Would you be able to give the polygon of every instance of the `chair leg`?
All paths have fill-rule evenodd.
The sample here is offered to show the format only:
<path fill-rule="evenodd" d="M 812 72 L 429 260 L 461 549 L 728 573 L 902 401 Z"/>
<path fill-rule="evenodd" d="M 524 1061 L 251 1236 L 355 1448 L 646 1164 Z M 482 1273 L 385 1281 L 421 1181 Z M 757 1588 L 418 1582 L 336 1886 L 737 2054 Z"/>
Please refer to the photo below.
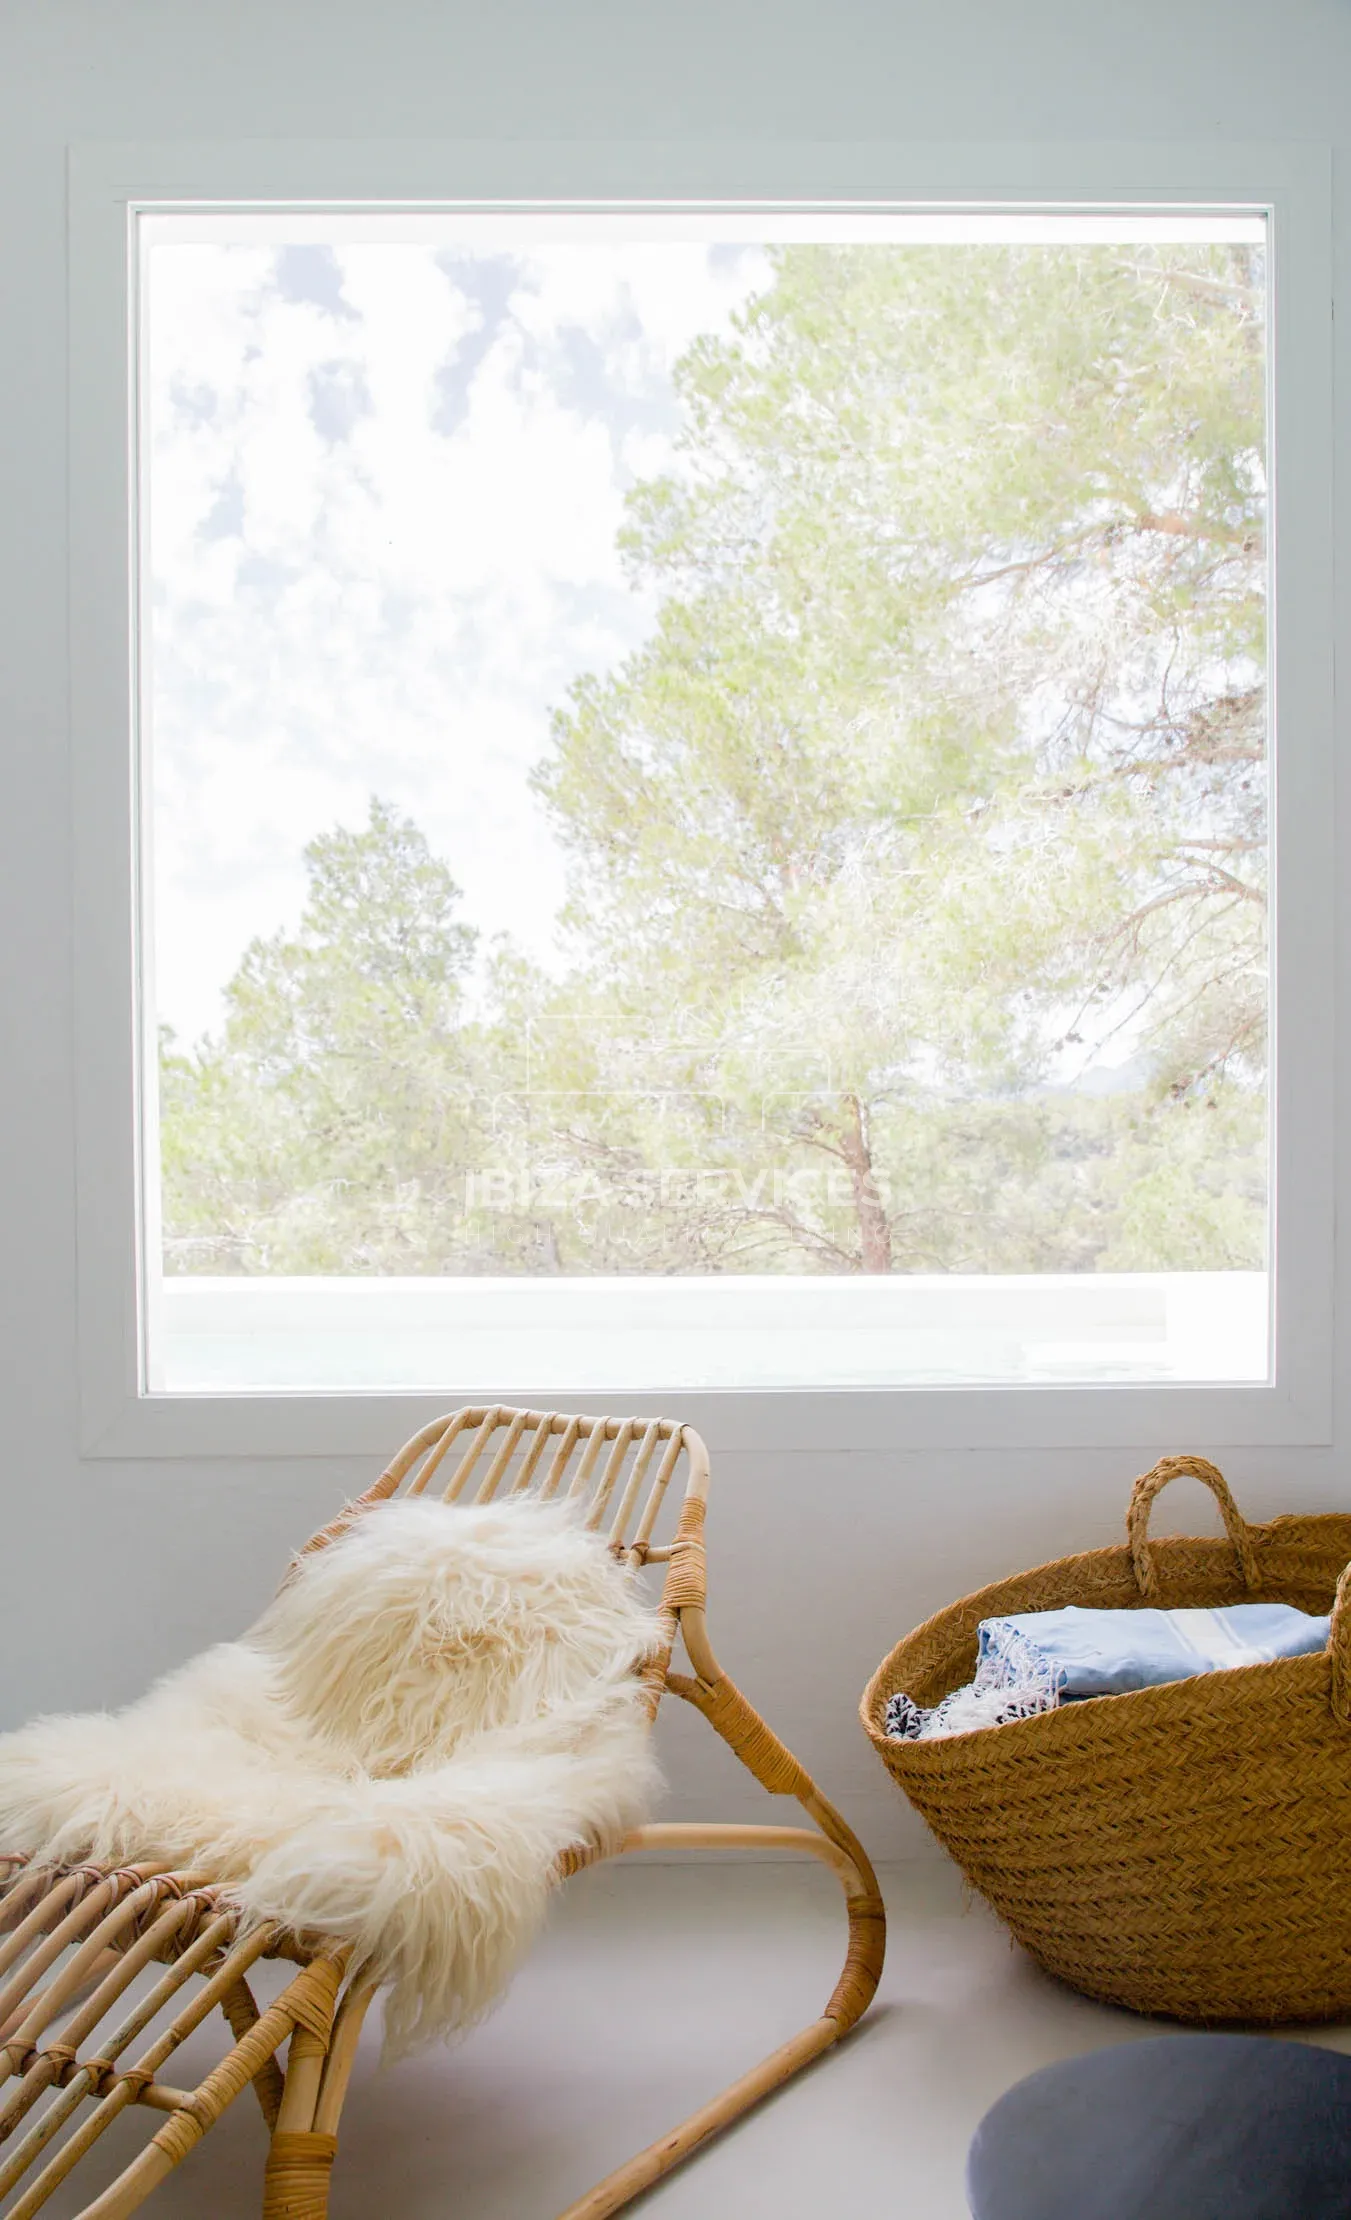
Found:
<path fill-rule="evenodd" d="M 559 2220 L 607 2220 L 672 2171 L 712 2137 L 737 2120 L 835 2043 L 841 2031 L 834 2021 L 822 2019 L 799 2033 L 674 2129 L 603 2180 L 559 2216 Z"/>
<path fill-rule="evenodd" d="M 850 1828 L 795 1759 L 713 1661 L 700 1625 L 697 1635 L 699 1679 L 668 1672 L 667 1686 L 704 1713 L 733 1751 L 771 1793 L 793 1795 L 815 1824 L 809 1829 L 768 1826 L 664 1824 L 639 1829 L 620 1846 L 624 1852 L 655 1848 L 788 1850 L 814 1856 L 834 1870 L 845 1897 L 849 1934 L 844 1967 L 822 2015 L 662 2138 L 617 2169 L 559 2216 L 559 2220 L 607 2220 L 680 2164 L 687 2157 L 831 2047 L 861 2018 L 875 1994 L 885 1955 L 885 1911 L 873 1868 Z"/>
<path fill-rule="evenodd" d="M 266 2160 L 262 2204 L 262 2220 L 326 2220 L 332 2166 L 337 2147 L 337 2135 L 321 2133 L 315 2128 L 315 2114 L 329 2046 L 325 2037 L 311 2028 L 297 2026 L 290 2040 L 284 2085 Z"/>
<path fill-rule="evenodd" d="M 844 2032 L 859 2020 L 875 1994 L 885 1957 L 886 1926 L 885 1911 L 877 1878 L 862 1846 L 837 1809 L 822 1794 L 807 1771 L 778 1738 L 717 1663 L 708 1642 L 702 1612 L 682 1614 L 682 1628 L 698 1677 L 667 1671 L 667 1687 L 705 1715 L 731 1750 L 770 1794 L 792 1796 L 844 1860 L 854 1885 L 845 1884 L 849 1911 L 849 1944 L 844 1968 L 826 2010 Z"/>
<path fill-rule="evenodd" d="M 286 2075 L 266 2163 L 262 2210 L 263 2220 L 326 2220 L 339 2120 L 363 2022 L 376 1991 L 374 1984 L 357 1978 L 348 1986 L 327 2033 L 299 2026 L 291 2040 Z"/>
<path fill-rule="evenodd" d="M 337 2137 L 322 2135 L 312 2129 L 288 2132 L 278 2128 L 271 2138 L 265 2174 L 262 2210 L 264 2220 L 327 2220 L 332 2167 L 337 2148 Z"/>

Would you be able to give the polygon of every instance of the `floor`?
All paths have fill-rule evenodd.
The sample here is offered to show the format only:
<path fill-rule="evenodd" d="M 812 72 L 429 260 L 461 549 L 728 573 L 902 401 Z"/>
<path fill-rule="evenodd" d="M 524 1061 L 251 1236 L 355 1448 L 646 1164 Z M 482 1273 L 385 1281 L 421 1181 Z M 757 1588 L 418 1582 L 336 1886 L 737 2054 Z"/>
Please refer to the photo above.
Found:
<path fill-rule="evenodd" d="M 819 2011 L 842 1959 L 843 1924 L 830 1876 L 816 1869 L 725 1861 L 698 1867 L 632 1863 L 594 1870 L 568 1885 L 548 1935 L 499 2012 L 460 2047 L 382 2069 L 374 2027 L 353 2081 L 333 2188 L 331 2220 L 549 2220 L 603 2173 L 668 2128 Z M 1156 2032 L 1159 2025 L 1092 2004 L 1040 1974 L 981 1905 L 967 1903 L 953 1869 L 935 1864 L 902 1866 L 885 1876 L 891 1923 L 888 1963 L 877 2005 L 850 2040 L 688 2163 L 633 2209 L 647 2220 L 967 2220 L 962 2164 L 971 2131 L 994 2097 L 1034 2067 L 1071 2053 Z M 253 2105 L 242 2100 L 145 2209 L 152 2220 L 256 2220 L 264 2135 Z M 100 2185 L 81 2169 L 81 2192 L 46 2208 L 59 2220 L 77 2212 Z M 1318 2030 L 1313 2038 L 1351 2051 L 1351 2028 Z"/>

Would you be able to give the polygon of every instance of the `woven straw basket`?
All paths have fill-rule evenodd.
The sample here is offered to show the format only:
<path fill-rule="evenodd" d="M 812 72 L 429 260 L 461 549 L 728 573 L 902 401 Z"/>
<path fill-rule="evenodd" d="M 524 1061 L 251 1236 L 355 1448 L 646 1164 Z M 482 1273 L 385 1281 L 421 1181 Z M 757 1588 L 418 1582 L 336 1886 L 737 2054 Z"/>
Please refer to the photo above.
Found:
<path fill-rule="evenodd" d="M 1142 2011 L 1193 2021 L 1322 2019 L 1351 2012 L 1351 1515 L 1289 1516 L 1247 1525 L 1217 1468 L 1198 1457 L 1170 1457 L 1134 1483 L 1125 1545 L 1064 1558 L 972 1594 L 923 1623 L 884 1659 L 862 1699 L 863 1724 L 888 1769 L 965 1873 L 1044 1968 L 1092 1996 Z M 882 1732 L 887 1699 L 900 1689 L 926 1707 L 973 1676 L 978 1622 L 990 1616 L 1060 1607 L 1211 1607 L 1249 1600 L 1282 1601 L 1334 1619 L 1325 1653 L 1224 1671 L 1114 1697 L 1097 1698 L 996 1728 L 928 1742 L 891 1742 Z M 1217 1498 L 1229 1539 L 1148 1538 L 1149 1509 L 1160 1490 L 1179 1474 L 1201 1479 Z"/>

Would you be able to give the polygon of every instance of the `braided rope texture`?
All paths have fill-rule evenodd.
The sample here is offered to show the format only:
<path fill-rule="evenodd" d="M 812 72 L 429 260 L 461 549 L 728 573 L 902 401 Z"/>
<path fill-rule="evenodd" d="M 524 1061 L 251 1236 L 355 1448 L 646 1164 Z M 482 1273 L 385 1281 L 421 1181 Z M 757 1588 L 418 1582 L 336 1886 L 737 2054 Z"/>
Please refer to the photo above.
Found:
<path fill-rule="evenodd" d="M 815 1786 L 810 1775 L 732 1682 L 725 1679 L 710 1687 L 684 1674 L 667 1672 L 667 1686 L 707 1716 L 743 1764 L 770 1794 L 802 1797 L 812 1794 Z"/>
<path fill-rule="evenodd" d="M 1245 1524 L 1214 1468 L 1200 1459 L 1170 1459 L 1136 1485 L 1125 1546 L 1066 1557 L 968 1596 L 927 1620 L 884 1658 L 862 1699 L 862 1721 L 884 1764 L 966 1875 L 1043 1967 L 1091 1996 L 1140 2011 L 1194 2022 L 1319 2020 L 1351 2013 L 1351 1571 L 1351 1516 L 1323 1514 Z M 887 1700 L 901 1688 L 925 1707 L 972 1678 L 978 1622 L 990 1616 L 1063 1607 L 1210 1607 L 1255 1600 L 1284 1602 L 1320 1616 L 1336 1609 L 1329 1650 L 1317 1655 L 1223 1671 L 1115 1697 L 1099 1698 L 989 1730 L 926 1742 L 891 1742 L 882 1731 Z M 1220 1499 L 1229 1538 L 1147 1537 L 1148 1508 L 1159 1487 L 1184 1472 L 1202 1480 Z"/>
<path fill-rule="evenodd" d="M 331 2172 L 337 2148 L 337 2136 L 311 2131 L 274 2133 L 271 2142 L 265 2178 L 262 2212 L 263 2220 L 326 2220 Z"/>
<path fill-rule="evenodd" d="M 665 1610 L 703 1609 L 707 1594 L 707 1559 L 704 1531 L 706 1506 L 702 1500 L 687 1498 L 682 1508 L 661 1601 Z"/>

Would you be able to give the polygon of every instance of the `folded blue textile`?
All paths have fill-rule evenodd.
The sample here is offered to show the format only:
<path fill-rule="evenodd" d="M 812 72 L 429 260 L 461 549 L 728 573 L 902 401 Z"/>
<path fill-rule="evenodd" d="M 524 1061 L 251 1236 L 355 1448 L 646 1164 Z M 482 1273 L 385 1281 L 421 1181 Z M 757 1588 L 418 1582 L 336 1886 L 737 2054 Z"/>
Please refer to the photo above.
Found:
<path fill-rule="evenodd" d="M 1059 1701 L 1131 1691 L 1213 1671 L 1310 1654 L 1326 1647 L 1332 1622 L 1281 1604 L 1257 1603 L 1210 1609 L 1089 1609 L 1076 1607 L 990 1619 L 979 1625 L 976 1687 L 1053 1685 Z"/>

